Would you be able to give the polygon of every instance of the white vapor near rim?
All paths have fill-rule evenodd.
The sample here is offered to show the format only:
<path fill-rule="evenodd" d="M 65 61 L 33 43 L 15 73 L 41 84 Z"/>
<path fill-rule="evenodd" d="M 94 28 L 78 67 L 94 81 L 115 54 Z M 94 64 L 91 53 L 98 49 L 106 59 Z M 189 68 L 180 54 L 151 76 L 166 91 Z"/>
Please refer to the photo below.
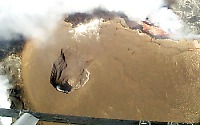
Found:
<path fill-rule="evenodd" d="M 147 17 L 150 17 L 150 22 L 154 22 L 163 29 L 167 31 L 172 31 L 173 34 L 180 33 L 183 26 L 182 22 L 177 17 L 170 16 L 174 14 L 174 13 L 165 7 L 167 13 L 163 14 L 159 13 L 162 7 L 167 5 L 166 0 L 0 0 L 0 40 L 9 40 L 16 39 L 18 35 L 15 34 L 21 34 L 27 38 L 36 38 L 45 41 L 52 30 L 56 27 L 57 21 L 63 18 L 63 15 L 69 14 L 77 12 L 85 12 L 89 13 L 93 10 L 100 7 L 101 8 L 109 11 L 122 12 L 127 15 L 130 20 L 134 20 L 139 22 L 146 20 Z M 185 35 L 180 35 L 181 37 Z"/>

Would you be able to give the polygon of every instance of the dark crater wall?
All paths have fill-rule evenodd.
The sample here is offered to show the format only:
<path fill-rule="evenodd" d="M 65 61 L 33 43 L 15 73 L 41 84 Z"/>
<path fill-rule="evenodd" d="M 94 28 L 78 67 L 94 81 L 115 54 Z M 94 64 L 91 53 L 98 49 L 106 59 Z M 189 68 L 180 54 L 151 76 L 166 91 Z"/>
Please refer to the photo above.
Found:
<path fill-rule="evenodd" d="M 10 41 L 6 40 L 0 40 L 0 60 L 1 60 L 6 57 L 12 54 L 20 53 L 22 51 L 25 41 L 25 39 L 21 36 L 20 35 L 18 39 L 8 40 Z"/>

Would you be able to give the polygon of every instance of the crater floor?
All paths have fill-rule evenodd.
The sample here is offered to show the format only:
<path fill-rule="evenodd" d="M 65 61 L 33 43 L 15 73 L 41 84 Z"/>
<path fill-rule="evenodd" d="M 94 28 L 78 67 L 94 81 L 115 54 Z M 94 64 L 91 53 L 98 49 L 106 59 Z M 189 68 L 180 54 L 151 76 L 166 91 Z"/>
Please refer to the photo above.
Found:
<path fill-rule="evenodd" d="M 196 41 L 192 41 L 182 40 L 178 41 L 166 40 L 156 40 L 143 33 L 136 30 L 125 28 L 115 20 L 111 20 L 100 25 L 99 36 L 97 39 L 95 35 L 87 36 L 87 35 L 74 38 L 74 34 L 69 31 L 73 28 L 67 23 L 61 22 L 58 28 L 45 43 L 40 43 L 35 40 L 28 41 L 23 51 L 22 60 L 22 73 L 24 88 L 24 93 L 28 102 L 31 104 L 33 109 L 39 112 L 57 113 L 61 114 L 110 118 L 131 119 L 138 120 L 140 119 L 158 121 L 189 122 L 199 122 L 200 114 L 200 58 L 200 44 Z M 66 47 L 71 48 L 75 48 L 78 52 L 92 60 L 88 68 L 90 75 L 89 81 L 82 87 L 68 94 L 65 94 L 55 90 L 50 83 L 50 77 L 53 62 L 59 57 L 61 49 Z"/>

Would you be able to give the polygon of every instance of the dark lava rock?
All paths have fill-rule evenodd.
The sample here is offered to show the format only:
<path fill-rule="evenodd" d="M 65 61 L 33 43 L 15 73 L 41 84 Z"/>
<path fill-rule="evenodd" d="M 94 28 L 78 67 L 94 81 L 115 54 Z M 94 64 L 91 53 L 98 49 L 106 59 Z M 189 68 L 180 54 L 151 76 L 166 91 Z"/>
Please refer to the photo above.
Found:
<path fill-rule="evenodd" d="M 21 36 L 20 35 L 18 39 L 8 40 L 10 41 L 6 40 L 3 41 L 2 39 L 0 42 L 0 60 L 12 54 L 15 54 L 22 51 L 23 47 L 25 43 L 25 39 Z"/>
<path fill-rule="evenodd" d="M 76 27 L 78 24 L 82 23 L 86 23 L 90 21 L 95 18 L 102 19 L 105 21 L 111 20 L 117 17 L 123 18 L 128 26 L 132 29 L 136 29 L 138 28 L 138 24 L 135 23 L 137 22 L 131 21 L 130 21 L 126 15 L 124 13 L 120 12 L 108 11 L 101 9 L 97 9 L 92 12 L 90 13 L 74 13 L 67 16 L 64 21 L 67 22 L 71 23 L 72 25 L 72 27 Z"/>
<path fill-rule="evenodd" d="M 72 25 L 72 27 L 76 27 L 78 24 L 82 23 L 86 23 L 90 21 L 95 18 L 99 18 L 99 19 L 101 18 L 105 20 L 103 21 L 107 21 L 112 19 L 116 17 L 124 17 L 128 18 L 123 14 L 114 12 L 110 12 L 105 10 L 99 9 L 94 10 L 93 12 L 89 13 L 74 13 L 67 16 L 64 21 L 67 22 L 71 23 Z"/>
<path fill-rule="evenodd" d="M 93 16 L 86 13 L 77 13 L 69 15 L 67 18 L 66 17 L 64 21 L 66 22 L 70 22 L 72 25 L 72 27 L 74 27 L 80 23 L 83 22 L 85 22 L 92 19 L 93 17 Z"/>
<path fill-rule="evenodd" d="M 9 83 L 12 87 L 9 90 L 9 98 L 11 102 L 11 107 L 9 108 L 19 109 L 23 109 L 24 107 L 22 96 L 23 94 L 22 84 L 21 71 L 21 57 L 18 55 L 12 54 L 1 60 L 0 65 L 0 74 L 2 75 L 6 75 L 9 81 Z"/>
<path fill-rule="evenodd" d="M 22 94 L 23 96 L 23 90 L 21 86 L 16 84 L 17 85 L 15 85 L 9 90 L 10 94 L 9 99 L 10 97 L 11 103 L 11 107 L 9 108 L 16 109 L 23 109 L 24 108 L 24 104 L 22 100 L 23 100 L 22 97 L 23 99 Z"/>
<path fill-rule="evenodd" d="M 68 49 L 62 49 L 61 52 L 60 57 L 54 62 L 51 73 L 50 82 L 57 90 L 64 93 L 68 93 L 73 90 L 77 89 L 84 85 L 89 79 L 89 72 L 87 69 L 91 61 L 92 60 L 87 60 L 81 56 L 79 52 L 74 49 L 70 48 L 66 48 Z"/>

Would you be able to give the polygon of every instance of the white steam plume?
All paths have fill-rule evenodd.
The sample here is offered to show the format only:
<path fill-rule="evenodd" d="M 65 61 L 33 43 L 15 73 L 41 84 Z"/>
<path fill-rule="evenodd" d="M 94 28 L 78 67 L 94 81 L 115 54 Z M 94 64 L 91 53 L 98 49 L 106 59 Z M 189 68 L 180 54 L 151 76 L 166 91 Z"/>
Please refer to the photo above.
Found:
<path fill-rule="evenodd" d="M 9 82 L 6 76 L 2 75 L 0 75 L 0 108 L 4 108 L 9 109 L 11 105 L 11 103 L 8 98 L 9 98 L 9 94 L 8 89 L 10 88 L 9 83 Z M 0 117 L 0 125 L 10 125 L 12 122 L 12 118 L 4 117 Z"/>
<path fill-rule="evenodd" d="M 169 15 L 161 14 L 156 14 L 163 6 L 167 6 L 166 0 L 0 0 L 0 40 L 9 40 L 14 39 L 18 36 L 15 34 L 21 34 L 28 38 L 34 37 L 32 38 L 37 38 L 44 41 L 56 25 L 58 20 L 62 19 L 63 15 L 78 12 L 85 12 L 90 13 L 92 10 L 100 7 L 109 11 L 122 12 L 127 15 L 129 19 L 139 21 L 145 20 L 149 16 L 153 15 L 152 22 L 154 22 L 153 18 L 155 19 L 160 18 L 159 22 L 165 22 L 169 18 L 161 18 L 157 16 L 164 16 L 169 17 L 171 13 L 167 13 Z M 157 23 L 159 27 L 162 23 Z M 171 30 L 171 27 L 167 28 Z M 169 24 L 164 24 L 167 26 Z M 151 22 L 151 17 L 150 20 Z"/>
<path fill-rule="evenodd" d="M 188 26 L 171 10 L 166 7 L 162 7 L 157 11 L 153 13 L 148 17 L 152 24 L 153 23 L 155 25 L 159 26 L 159 27 L 170 35 L 169 37 L 176 40 L 184 38 L 189 39 L 199 39 L 200 37 L 199 35 L 194 35 L 196 34 L 192 33 Z"/>
<path fill-rule="evenodd" d="M 46 1 L 40 0 L 0 0 L 0 40 L 8 40 L 15 39 L 17 36 L 19 34 L 29 38 L 29 37 L 33 37 L 38 38 L 43 40 L 46 36 L 47 38 L 46 32 L 48 35 L 48 33 L 55 25 L 57 20 L 60 19 L 61 15 L 63 12 L 59 10 L 60 4 L 59 6 L 60 3 L 55 0 L 51 1 L 51 0 Z"/>

